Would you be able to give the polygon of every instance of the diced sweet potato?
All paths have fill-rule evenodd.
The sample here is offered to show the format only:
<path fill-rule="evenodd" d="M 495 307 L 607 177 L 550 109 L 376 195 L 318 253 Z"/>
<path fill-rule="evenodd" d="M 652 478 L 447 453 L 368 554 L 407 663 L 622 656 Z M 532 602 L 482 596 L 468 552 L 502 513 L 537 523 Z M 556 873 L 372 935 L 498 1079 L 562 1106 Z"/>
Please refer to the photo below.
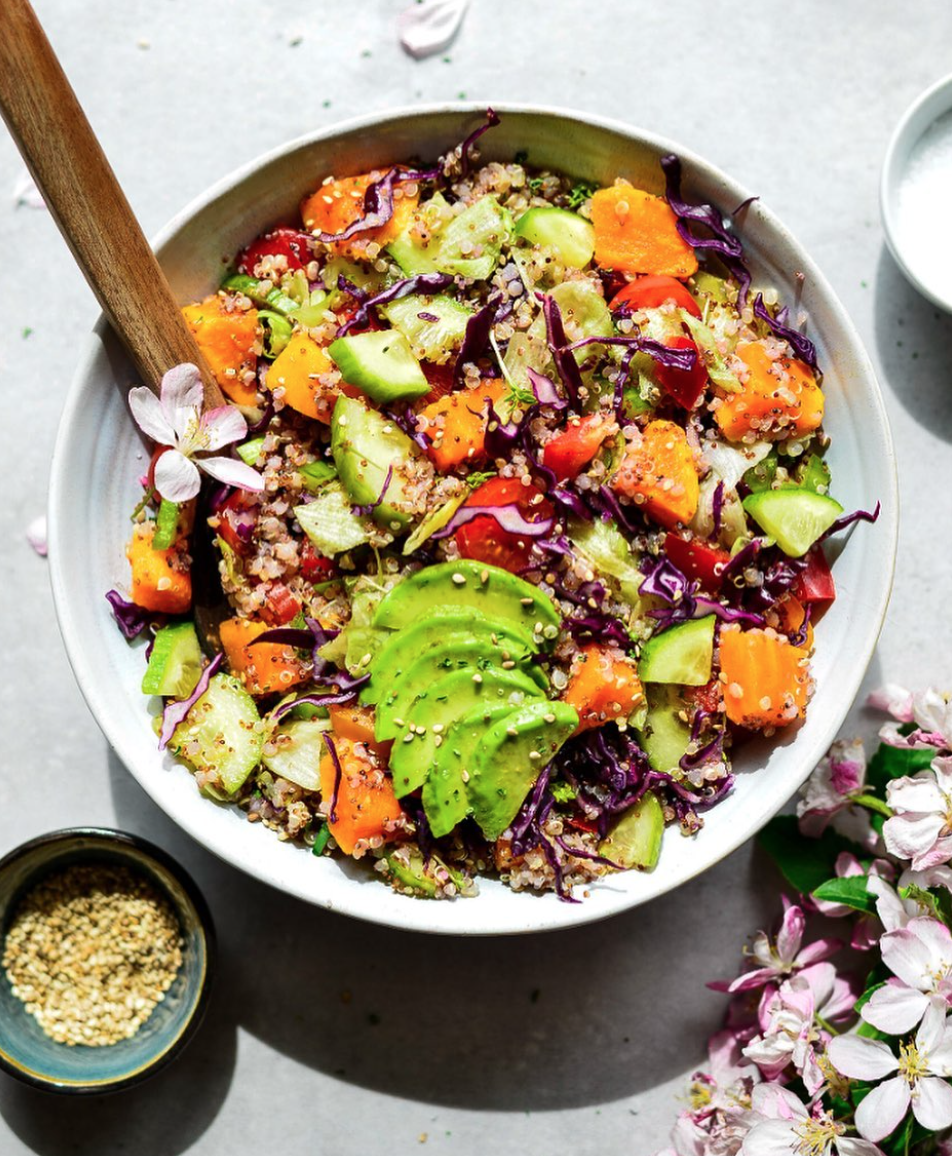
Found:
<path fill-rule="evenodd" d="M 677 217 L 665 200 L 625 183 L 619 183 L 609 188 L 599 190 L 592 196 L 591 217 L 595 232 L 595 262 L 600 266 L 631 274 L 665 275 L 683 279 L 697 272 L 698 264 L 694 249 L 677 233 Z"/>
<path fill-rule="evenodd" d="M 330 752 L 326 750 L 321 759 L 320 770 L 322 799 L 332 810 L 333 818 L 329 818 L 329 828 L 338 845 L 345 854 L 352 854 L 359 843 L 366 843 L 373 839 L 388 840 L 394 823 L 402 816 L 402 810 L 394 794 L 392 780 L 381 768 L 364 743 L 349 738 L 332 737 L 341 768 L 340 780 L 337 784 L 336 799 L 334 792 L 337 770 Z"/>
<path fill-rule="evenodd" d="M 617 649 L 596 643 L 583 646 L 573 667 L 568 684 L 562 697 L 564 702 L 574 708 L 579 716 L 580 722 L 576 733 L 619 719 L 626 719 L 644 703 L 644 695 L 635 664 Z"/>
<path fill-rule="evenodd" d="M 299 413 L 328 424 L 341 387 L 323 384 L 321 378 L 335 369 L 324 347 L 305 334 L 300 332 L 295 334 L 268 370 L 268 387 L 273 391 L 279 389 L 283 390 L 283 401 Z"/>
<path fill-rule="evenodd" d="M 775 440 L 808 433 L 818 428 L 822 421 L 824 409 L 824 396 L 811 370 L 804 362 L 788 358 L 771 359 L 764 342 L 745 342 L 737 345 L 736 354 L 747 366 L 748 376 L 742 392 L 724 396 L 715 412 L 715 419 L 727 438 L 737 442 L 750 435 L 757 439 Z"/>
<path fill-rule="evenodd" d="M 305 228 L 314 234 L 322 233 L 335 234 L 345 231 L 348 226 L 364 215 L 364 196 L 368 186 L 382 177 L 384 172 L 373 172 L 359 176 L 327 180 L 312 194 L 305 198 L 301 205 L 301 215 Z M 359 231 L 350 240 L 332 243 L 330 248 L 344 256 L 365 256 L 366 244 L 372 241 L 383 247 L 396 238 L 409 222 L 418 202 L 418 195 L 408 196 L 399 183 L 394 188 L 394 212 L 389 222 L 384 225 Z"/>
<path fill-rule="evenodd" d="M 137 605 L 149 610 L 171 614 L 185 614 L 191 607 L 192 591 L 186 542 L 182 537 L 166 550 L 155 550 L 152 545 L 155 528 L 153 522 L 136 527 L 125 552 L 132 568 L 131 588 L 131 600 Z"/>
<path fill-rule="evenodd" d="M 243 375 L 246 371 L 255 369 L 257 361 L 256 349 L 259 338 L 258 314 L 256 309 L 228 311 L 223 298 L 215 293 L 198 304 L 184 307 L 182 312 L 221 389 L 233 401 L 240 405 L 254 405 L 256 386 L 244 382 Z"/>
<path fill-rule="evenodd" d="M 438 470 L 445 472 L 461 465 L 478 461 L 485 457 L 486 397 L 495 405 L 507 391 L 506 383 L 500 379 L 490 379 L 473 388 L 448 394 L 424 407 L 419 413 L 427 422 L 423 431 L 429 442 L 428 453 Z"/>
<path fill-rule="evenodd" d="M 669 529 L 680 523 L 688 523 L 696 513 L 699 496 L 699 481 L 694 456 L 684 431 L 677 423 L 657 419 L 646 426 L 640 444 L 630 446 L 612 483 L 615 489 L 632 498 L 657 522 Z"/>
<path fill-rule="evenodd" d="M 751 629 L 743 630 L 732 624 L 721 631 L 719 653 L 726 715 L 733 723 L 751 729 L 785 726 L 804 714 L 809 687 L 809 659 L 807 650 L 793 645 L 783 636 L 772 630 Z"/>
<path fill-rule="evenodd" d="M 281 643 L 253 642 L 258 636 L 271 628 L 266 623 L 235 617 L 222 622 L 219 629 L 221 641 L 231 672 L 238 677 L 249 692 L 255 695 L 286 691 L 306 679 L 306 674 L 292 647 Z"/>

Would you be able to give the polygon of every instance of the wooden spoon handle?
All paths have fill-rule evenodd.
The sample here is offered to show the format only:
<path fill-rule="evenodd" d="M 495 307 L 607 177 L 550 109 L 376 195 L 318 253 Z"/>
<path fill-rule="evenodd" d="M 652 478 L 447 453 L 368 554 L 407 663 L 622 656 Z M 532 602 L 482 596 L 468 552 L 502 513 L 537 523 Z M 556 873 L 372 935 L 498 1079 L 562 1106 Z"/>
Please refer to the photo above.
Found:
<path fill-rule="evenodd" d="M 182 315 L 169 285 L 131 209 L 28 0 L 3 0 L 0 22 L 0 111 L 60 230 L 115 331 L 124 342 L 145 384 L 156 391 L 162 376 L 170 367 L 187 361 L 198 365 L 203 375 L 206 408 L 221 405 L 225 400 Z"/>

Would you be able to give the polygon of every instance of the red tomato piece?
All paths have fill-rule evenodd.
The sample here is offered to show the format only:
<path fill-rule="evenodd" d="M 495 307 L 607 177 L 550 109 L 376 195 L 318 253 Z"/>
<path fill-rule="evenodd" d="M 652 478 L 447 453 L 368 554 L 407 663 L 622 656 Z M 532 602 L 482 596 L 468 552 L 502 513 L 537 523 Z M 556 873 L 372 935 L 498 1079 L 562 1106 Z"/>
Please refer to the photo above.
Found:
<path fill-rule="evenodd" d="M 245 554 L 249 552 L 257 515 L 255 503 L 244 491 L 235 490 L 218 510 L 219 523 L 218 534 L 237 554 Z"/>
<path fill-rule="evenodd" d="M 685 286 L 674 277 L 661 275 L 650 275 L 640 277 L 626 285 L 611 301 L 610 308 L 614 312 L 624 305 L 632 312 L 645 309 L 657 308 L 672 299 L 676 305 L 700 319 L 702 315 L 699 307 Z"/>
<path fill-rule="evenodd" d="M 708 713 L 718 713 L 722 708 L 722 688 L 716 675 L 707 683 L 701 686 L 684 688 L 684 697 L 689 704 Z"/>
<path fill-rule="evenodd" d="M 835 601 L 836 595 L 834 579 L 822 547 L 814 546 L 807 554 L 805 559 L 807 566 L 800 574 L 793 588 L 794 595 L 803 604 Z"/>
<path fill-rule="evenodd" d="M 319 582 L 328 580 L 337 572 L 333 561 L 318 554 L 310 542 L 306 542 L 301 549 L 300 571 L 303 577 L 312 582 Z"/>
<path fill-rule="evenodd" d="M 278 582 L 272 582 L 268 590 L 265 605 L 261 611 L 261 617 L 270 625 L 276 627 L 285 625 L 294 619 L 301 609 L 301 604 L 284 583 Z"/>
<path fill-rule="evenodd" d="M 721 585 L 723 568 L 730 560 L 730 554 L 698 540 L 689 541 L 676 534 L 668 532 L 664 544 L 664 553 L 676 567 L 690 579 L 698 581 L 703 588 L 709 592 L 717 592 Z"/>
<path fill-rule="evenodd" d="M 529 566 L 532 540 L 502 529 L 493 517 L 485 514 L 460 527 L 454 535 L 461 556 L 504 568 L 517 573 Z M 489 480 L 475 490 L 463 505 L 484 505 L 501 506 L 514 504 L 529 520 L 552 516 L 552 507 L 548 501 L 534 501 L 541 492 L 534 486 L 523 486 L 519 480 L 498 477 Z"/>
<path fill-rule="evenodd" d="M 237 272 L 253 276 L 256 265 L 266 256 L 282 256 L 286 258 L 288 271 L 295 271 L 302 268 L 311 258 L 307 235 L 291 228 L 280 227 L 260 237 L 242 251 L 238 259 Z"/>
<path fill-rule="evenodd" d="M 576 421 L 570 421 L 566 428 L 545 445 L 543 453 L 543 464 L 554 472 L 559 481 L 575 477 L 595 456 L 611 430 L 614 421 L 599 414 L 589 414 Z"/>
<path fill-rule="evenodd" d="M 669 348 L 692 350 L 697 354 L 693 369 L 682 370 L 655 362 L 655 369 L 658 379 L 665 392 L 678 404 L 689 410 L 694 408 L 706 389 L 708 377 L 705 364 L 698 351 L 696 344 L 687 336 L 676 336 L 668 339 L 665 343 Z"/>

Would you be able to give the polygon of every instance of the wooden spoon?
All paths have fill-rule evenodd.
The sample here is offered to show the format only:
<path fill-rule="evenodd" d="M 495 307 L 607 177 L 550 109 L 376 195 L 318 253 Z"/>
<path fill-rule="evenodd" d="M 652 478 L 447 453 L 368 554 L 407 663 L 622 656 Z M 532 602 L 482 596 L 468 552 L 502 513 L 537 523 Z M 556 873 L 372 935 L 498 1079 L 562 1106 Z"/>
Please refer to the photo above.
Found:
<path fill-rule="evenodd" d="M 163 374 L 173 366 L 188 361 L 198 366 L 203 378 L 206 409 L 225 404 L 221 391 L 182 316 L 173 293 L 131 209 L 28 0 L 4 0 L 0 40 L 0 111 L 51 213 L 112 326 L 125 345 L 145 385 L 157 392 Z"/>

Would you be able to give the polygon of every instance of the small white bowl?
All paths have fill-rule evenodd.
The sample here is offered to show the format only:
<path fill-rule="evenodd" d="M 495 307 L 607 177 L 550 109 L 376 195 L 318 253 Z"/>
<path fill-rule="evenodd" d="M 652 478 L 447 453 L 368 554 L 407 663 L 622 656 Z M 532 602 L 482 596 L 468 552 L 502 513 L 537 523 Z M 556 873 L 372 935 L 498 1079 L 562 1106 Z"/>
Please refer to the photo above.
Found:
<path fill-rule="evenodd" d="M 886 241 L 891 253 L 911 284 L 933 303 L 952 313 L 952 274 L 949 248 L 937 242 L 937 230 L 948 236 L 943 218 L 952 202 L 952 74 L 935 83 L 920 95 L 906 111 L 891 138 L 883 165 L 880 189 L 880 206 Z"/>
<path fill-rule="evenodd" d="M 131 421 L 125 396 L 136 375 L 102 321 L 86 348 L 61 421 L 52 467 L 49 522 L 51 575 L 58 618 L 74 672 L 93 714 L 126 766 L 157 803 L 191 835 L 222 858 L 267 883 L 315 904 L 390 926 L 437 933 L 488 934 L 527 932 L 582 924 L 648 901 L 706 870 L 755 834 L 797 790 L 833 740 L 859 688 L 881 628 L 891 585 L 899 521 L 894 455 L 885 410 L 873 369 L 844 310 L 810 257 L 762 202 L 752 201 L 738 226 L 756 287 L 776 287 L 784 301 L 793 301 L 798 289 L 825 375 L 826 427 L 833 439 L 829 456 L 838 500 L 849 510 L 883 504 L 876 526 L 860 525 L 834 568 L 839 596 L 816 628 L 815 693 L 803 724 L 768 740 L 751 740 L 736 751 L 737 789 L 709 814 L 697 839 L 668 831 L 658 867 L 650 874 L 632 871 L 607 877 L 577 906 L 548 895 L 516 894 L 496 880 L 482 880 L 477 898 L 436 903 L 400 896 L 352 861 L 315 857 L 303 848 L 286 844 L 234 807 L 216 804 L 201 795 L 190 772 L 157 746 L 147 699 L 141 694 L 142 647 L 125 643 L 111 617 L 104 593 L 129 584 L 124 545 L 148 454 Z M 158 238 L 157 251 L 179 301 L 194 301 L 217 287 L 229 255 L 271 224 L 292 218 L 302 197 L 330 173 L 356 173 L 410 158 L 431 162 L 483 121 L 484 107 L 456 106 L 405 109 L 368 117 L 292 142 L 227 178 L 178 215 Z M 497 106 L 503 121 L 479 143 L 484 161 L 507 159 L 527 149 L 530 163 L 610 184 L 618 175 L 659 194 L 664 189 L 660 158 L 673 150 L 683 159 L 685 197 L 730 210 L 748 200 L 748 191 L 701 158 L 663 139 L 606 119 L 538 107 Z"/>

